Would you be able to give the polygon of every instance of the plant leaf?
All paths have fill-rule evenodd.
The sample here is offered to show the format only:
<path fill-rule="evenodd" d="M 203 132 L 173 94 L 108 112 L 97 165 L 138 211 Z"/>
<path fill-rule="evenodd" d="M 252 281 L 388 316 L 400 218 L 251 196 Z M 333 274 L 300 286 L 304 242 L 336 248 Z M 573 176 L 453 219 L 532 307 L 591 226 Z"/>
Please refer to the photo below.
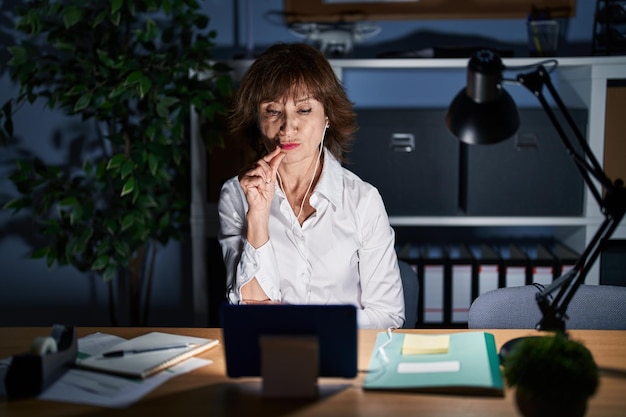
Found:
<path fill-rule="evenodd" d="M 119 11 L 122 6 L 123 6 L 124 0 L 112 0 L 111 5 L 111 14 L 114 14 Z"/>
<path fill-rule="evenodd" d="M 69 28 L 74 25 L 81 20 L 82 16 L 82 9 L 77 6 L 70 6 L 65 9 L 63 13 L 63 18 L 66 28 Z"/>
<path fill-rule="evenodd" d="M 3 206 L 3 209 L 9 210 L 13 210 L 13 214 L 14 214 L 27 207 L 30 206 L 30 200 L 27 198 L 17 198 L 9 201 Z"/>
<path fill-rule="evenodd" d="M 109 161 L 108 166 L 107 164 L 107 169 L 111 170 L 112 169 L 118 169 L 126 159 L 125 155 L 120 153 L 118 153 L 113 156 Z"/>
<path fill-rule="evenodd" d="M 91 93 L 89 93 L 82 95 L 76 102 L 76 103 L 74 107 L 74 112 L 77 113 L 83 110 L 90 104 L 92 97 Z"/>
<path fill-rule="evenodd" d="M 115 278 L 117 274 L 117 268 L 115 265 L 111 264 L 104 270 L 103 277 L 104 282 L 108 282 Z"/>
<path fill-rule="evenodd" d="M 36 259 L 41 259 L 47 256 L 49 249 L 48 247 L 45 247 L 41 248 L 35 249 L 31 255 L 31 258 Z"/>
<path fill-rule="evenodd" d="M 148 162 L 150 173 L 154 176 L 155 176 L 159 165 L 159 158 L 155 155 L 151 153 L 148 156 Z"/>
<path fill-rule="evenodd" d="M 135 188 L 135 181 L 134 177 L 131 176 L 125 183 L 124 185 L 120 196 L 124 196 L 130 193 L 132 193 Z"/>
<path fill-rule="evenodd" d="M 126 230 L 131 227 L 132 227 L 135 222 L 135 215 L 132 213 L 127 213 L 123 218 L 121 223 L 122 231 Z"/>
<path fill-rule="evenodd" d="M 143 75 L 142 72 L 137 70 L 130 73 L 126 79 L 125 83 L 127 84 L 125 85 L 131 85 L 137 83 L 139 83 Z"/>
<path fill-rule="evenodd" d="M 126 178 L 129 175 L 133 172 L 133 162 L 130 160 L 126 159 L 123 163 L 122 165 L 120 174 L 122 179 Z"/>
<path fill-rule="evenodd" d="M 152 85 L 152 82 L 150 78 L 142 74 L 142 75 L 139 81 L 139 94 L 142 99 L 145 95 L 150 89 Z"/>
<path fill-rule="evenodd" d="M 98 257 L 97 257 L 93 264 L 92 265 L 91 269 L 94 270 L 101 270 L 105 268 L 109 263 L 109 257 L 106 255 L 102 255 Z"/>

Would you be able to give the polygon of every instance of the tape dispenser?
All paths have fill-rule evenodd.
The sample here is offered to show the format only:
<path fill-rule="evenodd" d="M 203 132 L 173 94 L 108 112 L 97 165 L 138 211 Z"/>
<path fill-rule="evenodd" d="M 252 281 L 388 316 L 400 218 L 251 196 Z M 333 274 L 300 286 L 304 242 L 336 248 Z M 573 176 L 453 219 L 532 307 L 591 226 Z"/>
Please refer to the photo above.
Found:
<path fill-rule="evenodd" d="M 39 394 L 60 377 L 70 368 L 74 365 L 78 351 L 76 332 L 75 327 L 55 324 L 52 328 L 51 336 L 37 337 L 32 341 L 30 352 L 14 355 L 5 378 L 5 386 L 7 397 L 12 398 L 19 398 L 35 396 Z"/>

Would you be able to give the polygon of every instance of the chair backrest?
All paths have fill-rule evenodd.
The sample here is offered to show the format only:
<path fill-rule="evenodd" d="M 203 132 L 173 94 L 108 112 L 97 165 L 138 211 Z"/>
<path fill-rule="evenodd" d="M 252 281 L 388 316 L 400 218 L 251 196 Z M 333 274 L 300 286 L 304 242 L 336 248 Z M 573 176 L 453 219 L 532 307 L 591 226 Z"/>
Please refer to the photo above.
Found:
<path fill-rule="evenodd" d="M 468 327 L 473 329 L 484 328 L 534 328 L 541 318 L 541 314 L 534 295 L 540 290 L 532 285 L 525 286 L 501 288 L 484 293 L 474 300 L 469 310 Z M 567 329 L 626 330 L 626 287 L 606 285 L 582 285 L 571 300 L 566 313 L 570 319 L 565 323 Z"/>
<path fill-rule="evenodd" d="M 417 319 L 419 286 L 417 274 L 407 262 L 399 261 L 399 266 L 403 287 L 405 306 L 405 322 L 402 328 L 416 328 Z"/>

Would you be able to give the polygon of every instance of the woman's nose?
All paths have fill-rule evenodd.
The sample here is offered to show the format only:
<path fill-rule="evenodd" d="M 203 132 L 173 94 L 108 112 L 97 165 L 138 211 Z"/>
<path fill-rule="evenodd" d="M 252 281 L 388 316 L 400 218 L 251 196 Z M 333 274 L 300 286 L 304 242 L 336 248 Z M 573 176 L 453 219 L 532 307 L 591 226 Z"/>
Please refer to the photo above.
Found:
<path fill-rule="evenodd" d="M 281 128 L 281 132 L 285 134 L 289 134 L 294 132 L 297 130 L 297 126 L 295 121 L 294 118 L 289 118 L 291 117 L 284 116 L 282 121 Z"/>

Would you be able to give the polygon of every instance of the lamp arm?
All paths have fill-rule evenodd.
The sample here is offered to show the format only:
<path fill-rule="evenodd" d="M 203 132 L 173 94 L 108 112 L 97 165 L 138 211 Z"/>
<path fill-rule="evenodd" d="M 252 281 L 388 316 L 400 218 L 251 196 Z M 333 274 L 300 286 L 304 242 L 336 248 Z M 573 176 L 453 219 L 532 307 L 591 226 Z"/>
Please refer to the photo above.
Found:
<path fill-rule="evenodd" d="M 606 175 L 600 163 L 592 151 L 590 146 L 582 133 L 574 121 L 572 116 L 556 90 L 547 71 L 542 67 L 539 71 L 545 82 L 545 85 L 553 99 L 562 113 L 571 129 L 574 133 L 578 143 L 583 150 L 585 158 L 587 158 L 582 160 L 589 171 L 603 186 L 610 187 L 612 184 L 610 179 Z"/>
<path fill-rule="evenodd" d="M 537 293 L 536 298 L 537 303 L 542 313 L 542 318 L 535 328 L 539 330 L 556 331 L 565 332 L 566 311 L 568 306 L 579 287 L 583 284 L 589 271 L 599 256 L 603 247 L 604 242 L 610 238 L 619 224 L 621 218 L 617 218 L 608 216 L 602 223 L 581 255 L 572 269 L 555 280 L 541 292 Z M 554 298 L 550 298 L 551 294 L 559 289 L 559 291 Z"/>
<path fill-rule="evenodd" d="M 532 94 L 536 96 L 545 112 L 551 121 L 568 153 L 573 159 L 579 172 L 599 205 L 603 209 L 602 195 L 593 179 L 597 180 L 605 187 L 612 187 L 612 182 L 606 175 L 582 133 L 574 121 L 572 116 L 556 90 L 546 69 L 541 64 L 535 71 L 528 73 L 519 75 L 517 78 L 518 82 L 529 90 Z M 566 133 L 563 127 L 556 116 L 552 108 L 548 103 L 542 91 L 545 86 L 565 119 L 578 144 L 582 150 L 582 156 L 576 149 L 573 142 Z"/>
<path fill-rule="evenodd" d="M 613 182 L 608 178 L 567 108 L 564 104 L 551 81 L 549 74 L 543 66 L 539 65 L 535 71 L 526 74 L 522 74 L 517 77 L 518 82 L 524 86 L 536 96 L 557 132 L 568 153 L 573 159 L 578 170 L 597 202 L 605 218 L 588 244 L 573 268 L 557 279 L 536 296 L 538 305 L 542 313 L 542 319 L 537 325 L 537 330 L 565 331 L 566 310 L 577 290 L 584 282 L 589 271 L 599 256 L 605 241 L 610 238 L 620 223 L 626 211 L 626 191 L 621 180 Z M 567 122 L 568 126 L 574 134 L 583 152 L 582 156 L 576 149 L 572 141 L 565 132 L 543 93 L 543 86 L 545 86 Z M 594 179 L 600 183 L 605 189 L 604 198 Z M 552 299 L 550 295 L 558 290 L 557 294 Z"/>

